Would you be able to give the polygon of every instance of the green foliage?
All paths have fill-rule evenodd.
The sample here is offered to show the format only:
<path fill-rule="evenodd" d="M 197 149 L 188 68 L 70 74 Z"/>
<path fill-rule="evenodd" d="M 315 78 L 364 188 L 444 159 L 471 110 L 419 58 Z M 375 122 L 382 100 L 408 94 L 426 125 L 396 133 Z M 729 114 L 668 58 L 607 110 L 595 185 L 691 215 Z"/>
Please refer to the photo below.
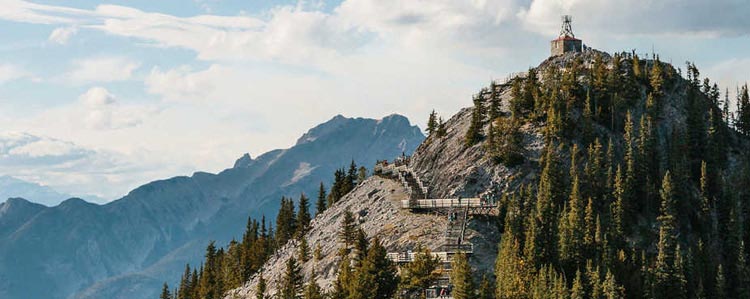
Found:
<path fill-rule="evenodd" d="M 433 257 L 431 251 L 427 248 L 417 248 L 414 260 L 400 268 L 400 282 L 398 288 L 404 292 L 412 294 L 419 293 L 430 286 L 440 276 L 436 271 L 441 261 L 437 257 Z"/>
<path fill-rule="evenodd" d="M 311 274 L 305 287 L 303 295 L 303 299 L 324 299 L 325 297 L 322 290 L 317 282 L 317 274 L 315 269 L 313 267 Z"/>
<path fill-rule="evenodd" d="M 432 111 L 429 116 L 427 126 L 428 137 L 432 136 L 437 130 L 438 124 L 437 119 L 437 115 L 434 109 Z"/>
<path fill-rule="evenodd" d="M 300 196 L 298 203 L 299 210 L 296 216 L 295 233 L 296 238 L 303 238 L 309 229 L 310 222 L 312 217 L 309 211 L 309 201 L 303 192 Z"/>
<path fill-rule="evenodd" d="M 465 136 L 465 142 L 466 146 L 472 146 L 478 143 L 483 137 L 482 133 L 484 124 L 484 107 L 482 98 L 481 94 L 475 96 L 474 101 L 474 106 L 472 110 L 471 122 Z"/>
<path fill-rule="evenodd" d="M 255 298 L 258 299 L 266 299 L 266 292 L 267 284 L 262 272 L 259 275 L 259 276 L 255 291 Z"/>
<path fill-rule="evenodd" d="M 477 295 L 477 299 L 495 299 L 495 288 L 492 280 L 489 278 L 487 274 L 483 274 L 482 277 L 479 287 L 478 293 Z"/>
<path fill-rule="evenodd" d="M 472 277 L 472 271 L 465 253 L 459 253 L 454 255 L 451 264 L 450 282 L 453 286 L 452 293 L 453 298 L 458 299 L 469 299 L 475 297 L 475 286 Z"/>
<path fill-rule="evenodd" d="M 166 282 L 165 284 L 164 282 L 163 287 L 159 298 L 162 299 L 171 299 L 173 298 L 172 295 L 169 290 L 169 287 Z"/>
<path fill-rule="evenodd" d="M 523 135 L 520 131 L 520 122 L 512 117 L 510 118 L 499 117 L 495 121 L 490 123 L 487 139 L 487 143 L 491 157 L 496 161 L 505 165 L 511 167 L 521 164 L 524 160 Z"/>
<path fill-rule="evenodd" d="M 282 278 L 281 278 L 277 287 L 279 299 L 298 299 L 302 298 L 304 276 L 301 274 L 301 269 L 294 257 L 290 257 L 285 264 L 285 270 Z"/>
<path fill-rule="evenodd" d="M 327 208 L 326 194 L 326 190 L 324 184 L 321 182 L 319 187 L 317 200 L 316 203 L 316 216 L 324 212 Z"/>

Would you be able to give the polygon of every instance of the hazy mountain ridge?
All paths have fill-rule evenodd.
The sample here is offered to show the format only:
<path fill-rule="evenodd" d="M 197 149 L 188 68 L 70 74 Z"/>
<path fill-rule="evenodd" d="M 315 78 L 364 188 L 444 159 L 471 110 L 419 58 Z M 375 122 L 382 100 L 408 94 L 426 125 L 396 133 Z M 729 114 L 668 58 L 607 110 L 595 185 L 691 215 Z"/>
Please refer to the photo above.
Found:
<path fill-rule="evenodd" d="M 186 262 L 197 262 L 209 239 L 223 244 L 242 231 L 235 224 L 244 222 L 249 214 L 258 217 L 264 214 L 273 218 L 278 200 L 282 195 L 297 197 L 300 192 L 314 192 L 320 181 L 328 182 L 335 169 L 347 165 L 353 158 L 358 164 L 371 167 L 377 159 L 389 158 L 414 149 L 424 138 L 419 128 L 410 125 L 405 117 L 394 115 L 380 120 L 337 117 L 309 131 L 306 135 L 317 138 L 288 149 L 271 151 L 254 159 L 240 158 L 234 167 L 215 174 L 198 172 L 189 177 L 184 176 L 151 182 L 135 189 L 122 198 L 104 205 L 90 204 L 78 199 L 68 200 L 57 206 L 48 208 L 31 205 L 25 214 L 17 213 L 12 224 L 3 222 L 9 215 L 0 214 L 0 268 L 0 298 L 64 298 L 69 295 L 74 298 L 127 298 L 152 296 L 166 278 L 162 275 L 182 268 Z M 307 163 L 312 168 L 306 175 L 298 176 L 294 183 L 283 185 L 292 179 L 301 163 Z M 12 211 L 18 199 L 0 206 L 0 210 Z M 30 286 L 35 281 L 46 281 L 45 286 Z M 387 130 L 379 128 L 388 125 Z"/>

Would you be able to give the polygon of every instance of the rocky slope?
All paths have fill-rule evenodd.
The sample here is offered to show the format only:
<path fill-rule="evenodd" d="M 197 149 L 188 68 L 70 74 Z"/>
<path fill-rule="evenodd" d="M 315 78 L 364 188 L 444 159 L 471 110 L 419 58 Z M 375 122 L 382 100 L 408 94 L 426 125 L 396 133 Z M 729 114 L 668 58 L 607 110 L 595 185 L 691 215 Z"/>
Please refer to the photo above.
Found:
<path fill-rule="evenodd" d="M 394 180 L 373 176 L 359 185 L 333 206 L 314 219 L 311 224 L 311 229 L 305 236 L 311 249 L 319 243 L 321 247 L 321 261 L 312 260 L 302 264 L 304 276 L 308 277 L 314 268 L 318 276 L 318 282 L 324 290 L 330 290 L 335 279 L 339 260 L 337 253 L 341 245 L 337 234 L 345 211 L 350 210 L 357 218 L 361 227 L 369 238 L 377 236 L 391 253 L 415 249 L 418 244 L 430 248 L 436 248 L 443 244 L 443 237 L 448 224 L 447 217 L 430 214 L 415 214 L 399 208 L 400 200 L 408 198 L 402 185 Z M 292 256 L 296 257 L 299 243 L 289 242 L 276 253 L 265 265 L 262 270 L 269 287 L 268 296 L 276 293 L 275 287 L 284 270 L 284 262 Z M 487 221 L 474 221 L 467 231 L 467 238 L 474 244 L 475 249 L 483 253 L 497 252 L 496 241 L 499 235 L 494 224 Z M 247 298 L 255 298 L 257 275 L 240 288 L 231 291 L 226 294 L 226 299 Z M 475 267 L 488 271 L 494 263 L 494 254 L 480 254 L 472 260 Z"/>
<path fill-rule="evenodd" d="M 186 263 L 197 264 L 207 243 L 211 240 L 224 244 L 241 233 L 243 228 L 236 223 L 244 223 L 249 215 L 259 218 L 263 215 L 274 217 L 281 195 L 297 197 L 301 192 L 315 192 L 320 182 L 328 182 L 336 168 L 347 166 L 351 160 L 370 168 L 379 159 L 390 158 L 412 151 L 424 138 L 419 129 L 402 116 L 392 115 L 379 120 L 338 116 L 310 130 L 291 148 L 271 151 L 254 159 L 244 155 L 233 167 L 216 174 L 198 172 L 189 177 L 177 177 L 149 183 L 132 191 L 123 198 L 104 205 L 91 204 L 79 199 L 70 199 L 57 206 L 47 208 L 19 200 L 13 200 L 0 205 L 0 298 L 155 298 L 163 281 L 174 283 Z"/>
<path fill-rule="evenodd" d="M 468 148 L 465 144 L 465 135 L 470 125 L 473 108 L 464 108 L 446 121 L 446 136 L 441 138 L 431 137 L 421 144 L 410 159 L 410 166 L 428 186 L 430 198 L 449 198 L 475 196 L 489 191 L 498 194 L 515 192 L 521 184 L 535 181 L 539 173 L 539 162 L 544 146 L 543 130 L 545 125 L 542 121 L 527 121 L 521 127 L 524 162 L 520 165 L 509 167 L 491 161 L 488 157 L 484 140 Z M 375 177 L 367 180 L 344 198 L 339 204 L 315 219 L 307 238 L 312 247 L 321 243 L 324 259 L 317 262 L 307 262 L 303 266 L 307 278 L 314 265 L 319 278 L 318 282 L 325 289 L 330 289 L 332 281 L 335 277 L 336 249 L 340 245 L 331 232 L 337 231 L 342 213 L 346 209 L 363 215 L 362 226 L 369 237 L 379 236 L 389 252 L 412 248 L 419 242 L 433 249 L 438 247 L 446 224 L 445 220 L 428 214 L 414 214 L 397 208 L 398 201 L 406 196 L 400 184 L 386 179 Z M 687 101 L 685 91 L 689 82 L 678 76 L 678 72 L 671 66 L 665 64 L 666 72 L 670 78 L 663 95 L 660 99 L 662 109 L 654 124 L 657 144 L 668 144 L 674 130 L 686 130 Z M 500 236 L 495 221 L 484 218 L 474 218 L 470 223 L 470 239 L 475 245 L 474 254 L 470 261 L 478 273 L 492 270 Z M 600 54 L 605 63 L 611 63 L 612 56 L 595 50 L 580 54 L 571 53 L 546 60 L 536 70 L 543 75 L 545 68 L 567 66 L 573 59 L 581 58 L 584 66 L 592 65 L 595 55 Z M 272 294 L 275 283 L 283 269 L 286 259 L 296 253 L 296 244 L 289 243 L 263 267 Z M 740 138 L 734 131 L 729 135 L 728 156 L 731 168 L 750 148 L 747 138 Z M 243 298 L 254 298 L 256 277 L 242 287 L 228 292 L 226 299 Z M 621 148 L 622 132 L 614 132 L 602 125 L 594 124 L 595 133 L 604 140 L 612 139 Z M 501 84 L 496 88 L 502 103 L 501 112 L 508 115 L 511 89 L 509 84 Z M 567 148 L 560 152 L 563 164 L 569 163 L 569 147 L 574 143 L 581 143 L 581 132 L 574 132 L 572 137 L 562 139 Z M 637 116 L 642 114 L 648 88 L 644 83 L 639 83 L 640 102 L 634 103 L 631 112 Z M 580 117 L 580 113 L 573 112 L 573 117 Z M 700 101 L 709 102 L 704 96 Z"/>

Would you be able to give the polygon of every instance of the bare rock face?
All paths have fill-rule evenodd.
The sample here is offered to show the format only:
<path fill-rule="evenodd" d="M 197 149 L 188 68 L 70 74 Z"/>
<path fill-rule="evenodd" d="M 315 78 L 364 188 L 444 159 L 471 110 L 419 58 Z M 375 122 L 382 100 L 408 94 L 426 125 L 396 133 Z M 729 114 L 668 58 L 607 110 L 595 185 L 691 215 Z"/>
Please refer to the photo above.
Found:
<path fill-rule="evenodd" d="M 437 198 L 475 197 L 481 193 L 493 191 L 499 193 L 513 189 L 520 182 L 519 178 L 533 177 L 536 165 L 543 147 L 541 128 L 530 124 L 524 125 L 521 129 L 524 136 L 524 152 L 525 162 L 519 166 L 511 167 L 496 163 L 487 158 L 484 141 L 470 147 L 465 145 L 465 135 L 470 125 L 473 108 L 464 108 L 446 122 L 447 133 L 445 137 L 439 138 L 432 136 L 425 140 L 417 149 L 411 159 L 410 165 L 421 179 L 428 184 L 429 197 Z M 497 89 L 501 99 L 501 111 L 509 114 L 508 105 L 510 97 L 510 85 L 499 85 Z M 484 131 L 488 129 L 486 124 Z"/>
<path fill-rule="evenodd" d="M 444 234 L 448 224 L 447 218 L 431 214 L 415 214 L 407 210 L 399 209 L 400 200 L 408 198 L 405 189 L 396 181 L 375 176 L 366 180 L 338 202 L 312 221 L 310 230 L 305 236 L 312 251 L 319 243 L 321 250 L 321 261 L 312 260 L 301 264 L 305 277 L 310 277 L 313 267 L 317 273 L 319 285 L 325 290 L 330 290 L 337 274 L 337 269 L 340 258 L 336 255 L 341 245 L 338 234 L 345 210 L 349 210 L 355 215 L 368 238 L 377 236 L 389 252 L 411 250 L 419 244 L 428 248 L 436 248 L 442 245 Z M 298 246 L 297 242 L 289 242 L 274 255 L 265 265 L 262 270 L 268 286 L 268 295 L 275 295 L 277 282 L 283 273 L 286 259 L 297 256 Z M 476 242 L 474 247 L 496 253 L 496 240 L 486 236 L 500 236 L 494 225 L 484 222 L 469 226 L 467 234 L 469 239 Z M 241 287 L 226 293 L 226 299 L 247 298 L 255 298 L 255 292 L 258 279 L 257 275 Z M 485 265 L 494 265 L 494 254 L 480 261 Z M 489 232 L 480 232 L 476 229 L 489 230 Z"/>

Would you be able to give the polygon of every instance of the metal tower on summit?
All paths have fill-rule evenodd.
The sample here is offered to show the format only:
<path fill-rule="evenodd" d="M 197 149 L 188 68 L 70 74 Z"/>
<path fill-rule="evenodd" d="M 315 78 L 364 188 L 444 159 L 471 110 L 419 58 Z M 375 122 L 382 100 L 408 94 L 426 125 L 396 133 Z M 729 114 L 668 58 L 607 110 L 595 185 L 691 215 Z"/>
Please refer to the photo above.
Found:
<path fill-rule="evenodd" d="M 551 42 L 551 56 L 562 55 L 569 52 L 582 52 L 582 41 L 576 38 L 572 30 L 572 17 L 568 15 L 564 15 L 562 18 L 562 24 L 561 31 L 559 37 Z"/>

